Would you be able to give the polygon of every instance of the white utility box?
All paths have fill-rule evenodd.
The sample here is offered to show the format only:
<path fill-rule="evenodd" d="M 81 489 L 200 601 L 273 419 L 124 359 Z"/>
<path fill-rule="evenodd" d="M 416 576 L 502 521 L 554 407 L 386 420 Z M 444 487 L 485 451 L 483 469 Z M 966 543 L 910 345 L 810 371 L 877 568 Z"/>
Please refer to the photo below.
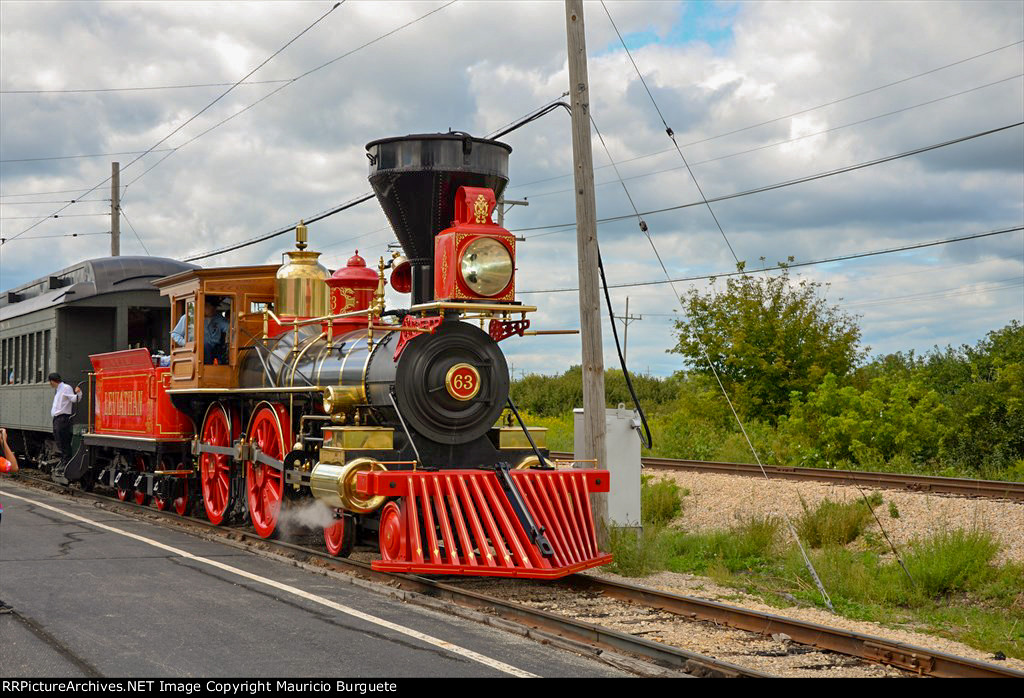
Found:
<path fill-rule="evenodd" d="M 610 491 L 608 495 L 608 511 L 610 524 L 617 527 L 639 529 L 641 524 L 641 441 L 637 428 L 640 423 L 639 417 L 635 411 L 626 409 L 621 404 L 618 409 L 606 409 L 606 439 L 608 463 L 598 465 L 610 472 Z M 574 458 L 584 458 L 584 410 L 578 407 L 574 412 Z M 583 463 L 581 467 L 593 467 L 591 463 Z"/>

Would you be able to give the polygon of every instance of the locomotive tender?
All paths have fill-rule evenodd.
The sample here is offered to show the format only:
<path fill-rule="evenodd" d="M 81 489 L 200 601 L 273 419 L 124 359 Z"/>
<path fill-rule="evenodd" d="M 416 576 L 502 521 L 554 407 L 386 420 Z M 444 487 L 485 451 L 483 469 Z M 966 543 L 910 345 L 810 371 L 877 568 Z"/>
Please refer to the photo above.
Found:
<path fill-rule="evenodd" d="M 112 486 L 120 496 L 186 513 L 197 498 L 213 524 L 247 516 L 261 537 L 274 536 L 290 509 L 316 498 L 331 514 L 323 534 L 330 553 L 347 556 L 357 537 L 376 534 L 382 558 L 372 566 L 388 571 L 552 578 L 610 562 L 611 555 L 599 551 L 589 496 L 610 489 L 607 470 L 553 467 L 541 429 L 526 428 L 509 399 L 508 369 L 499 342 L 529 333 L 531 307 L 515 300 L 515 236 L 492 222 L 492 212 L 507 182 L 509 145 L 453 132 L 384 139 L 367 144 L 371 184 L 405 252 L 370 268 L 358 254 L 332 276 L 317 260 L 319 253 L 307 249 L 306 226 L 297 226 L 297 244 L 284 265 L 181 270 L 152 283 L 169 302 L 171 328 L 184 316 L 182 343 L 162 362 L 142 348 L 91 355 L 90 421 L 81 455 L 56 475 L 63 480 Z M 411 295 L 409 308 L 384 308 L 385 271 L 390 267 L 392 288 Z M 209 337 L 210 328 L 228 328 L 223 337 Z"/>

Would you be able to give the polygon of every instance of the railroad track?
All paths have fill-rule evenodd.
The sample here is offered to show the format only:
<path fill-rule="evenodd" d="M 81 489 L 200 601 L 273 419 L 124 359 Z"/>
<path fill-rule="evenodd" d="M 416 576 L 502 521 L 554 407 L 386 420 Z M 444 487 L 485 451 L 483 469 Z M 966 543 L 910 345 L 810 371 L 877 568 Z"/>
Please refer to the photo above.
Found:
<path fill-rule="evenodd" d="M 437 599 L 476 612 L 476 620 L 510 622 L 529 630 L 524 634 L 617 664 L 607 653 L 624 653 L 666 668 L 694 676 L 733 677 L 770 677 L 768 673 L 627 633 L 539 609 L 465 587 L 484 580 L 447 578 L 439 580 L 411 575 L 399 575 L 374 571 L 367 562 L 354 559 L 334 558 L 318 550 L 288 542 L 263 539 L 242 527 L 215 526 L 200 518 L 187 517 L 130 502 L 122 502 L 110 496 L 57 486 L 50 480 L 25 474 L 23 478 L 75 496 L 105 502 L 123 511 L 133 511 L 177 525 L 195 526 L 233 546 L 241 538 L 249 549 L 254 546 L 290 556 L 304 556 L 318 566 L 340 572 L 410 595 L 407 600 Z M 586 592 L 667 612 L 683 621 L 704 621 L 770 637 L 784 634 L 798 644 L 890 666 L 922 676 L 1024 678 L 1022 671 L 867 635 L 715 602 L 577 574 L 543 585 L 565 589 L 568 597 Z M 519 580 L 486 580 L 490 585 L 516 585 Z M 501 622 L 495 624 L 514 630 Z"/>
<path fill-rule="evenodd" d="M 875 472 L 775 466 L 765 466 L 764 471 L 769 477 L 802 481 L 817 481 L 830 483 L 859 485 L 864 487 L 950 494 L 971 497 L 993 498 L 1024 501 L 1024 483 L 919 475 L 913 475 Z M 754 477 L 764 477 L 761 467 L 755 464 L 732 463 L 646 457 L 641 460 L 645 468 L 682 471 L 705 472 Z M 572 453 L 552 452 L 551 458 L 570 460 L 574 457 Z"/>

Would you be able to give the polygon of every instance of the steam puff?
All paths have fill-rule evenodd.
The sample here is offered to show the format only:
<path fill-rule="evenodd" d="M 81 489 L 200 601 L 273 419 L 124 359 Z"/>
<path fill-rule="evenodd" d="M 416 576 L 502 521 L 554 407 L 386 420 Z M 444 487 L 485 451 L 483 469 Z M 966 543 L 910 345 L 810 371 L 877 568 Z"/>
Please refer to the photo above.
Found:
<path fill-rule="evenodd" d="M 313 530 L 330 526 L 335 522 L 332 509 L 319 500 L 314 499 L 310 501 L 299 503 L 294 503 L 289 506 L 283 504 L 279 514 L 277 530 L 279 536 L 286 539 Z"/>

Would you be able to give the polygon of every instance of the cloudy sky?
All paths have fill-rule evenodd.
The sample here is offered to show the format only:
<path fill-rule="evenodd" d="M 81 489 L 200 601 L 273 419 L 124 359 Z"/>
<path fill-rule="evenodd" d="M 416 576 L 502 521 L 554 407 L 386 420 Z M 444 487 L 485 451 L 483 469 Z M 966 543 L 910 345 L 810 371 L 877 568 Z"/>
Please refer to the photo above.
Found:
<path fill-rule="evenodd" d="M 330 2 L 0 2 L 0 238 L 0 288 L 5 289 L 109 250 L 110 161 L 122 162 L 122 252 L 180 258 L 266 233 L 369 192 L 364 144 L 380 137 L 454 129 L 486 136 L 568 90 L 564 8 L 560 2 L 360 2 L 349 0 L 199 116 L 195 115 L 332 7 Z M 843 168 L 1024 121 L 1024 2 L 606 3 L 705 196 L 710 199 Z M 783 260 L 816 261 L 1024 225 L 1024 128 L 1018 126 L 929 152 L 711 205 L 736 254 L 750 268 Z M 967 241 L 800 268 L 800 276 L 829 283 L 828 299 L 860 318 L 864 341 L 874 353 L 970 342 L 1024 315 L 1024 233 L 1017 231 Z M 569 118 L 561 109 L 509 135 L 511 181 L 505 197 L 531 202 L 509 210 L 505 225 L 521 234 L 518 284 L 523 300 L 538 305 L 535 328 L 578 328 L 576 295 L 576 276 L 574 229 L 574 211 Z M 593 116 L 640 212 L 700 202 L 699 194 L 600 3 L 585 4 Z M 673 278 L 728 272 L 736 264 L 706 206 L 692 206 L 643 217 Z M 680 307 L 666 283 L 615 289 L 616 310 L 644 316 L 629 327 L 630 368 L 664 375 L 682 367 L 671 353 L 673 312 Z M 356 250 L 371 259 L 395 239 L 373 200 L 311 226 L 311 242 L 332 269 Z M 601 224 L 599 234 L 611 285 L 665 280 L 635 218 Z M 580 360 L 579 339 L 572 336 L 506 340 L 514 371 L 556 372 Z M 633 211 L 600 142 L 594 139 L 599 218 L 622 216 Z M 209 266 L 277 262 L 291 241 L 284 236 L 201 262 Z M 605 321 L 606 363 L 613 364 L 612 341 Z"/>

